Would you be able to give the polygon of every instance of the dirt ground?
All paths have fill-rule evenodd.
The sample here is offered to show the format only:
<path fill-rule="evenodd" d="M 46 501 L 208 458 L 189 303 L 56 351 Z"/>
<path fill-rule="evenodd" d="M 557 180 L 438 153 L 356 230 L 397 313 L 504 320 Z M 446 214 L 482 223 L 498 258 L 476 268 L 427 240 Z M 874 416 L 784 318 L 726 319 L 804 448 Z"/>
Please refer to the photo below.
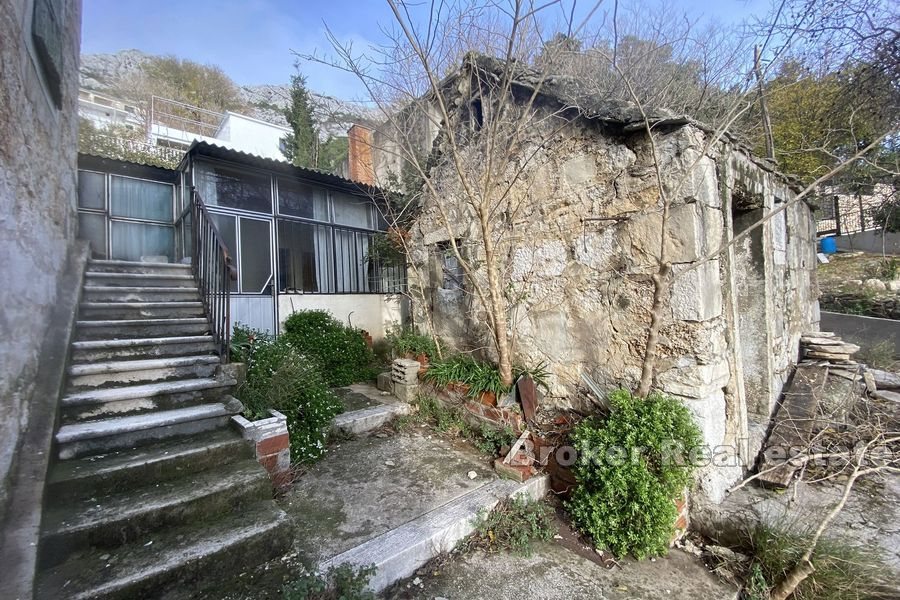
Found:
<path fill-rule="evenodd" d="M 849 286 L 848 282 L 854 280 L 863 280 L 873 278 L 885 280 L 884 273 L 879 267 L 885 261 L 880 254 L 871 254 L 860 252 L 842 252 L 829 256 L 829 264 L 819 264 L 817 271 L 818 283 L 821 293 L 829 292 L 834 293 L 856 290 L 856 286 Z M 889 262 L 893 257 L 888 257 Z"/>

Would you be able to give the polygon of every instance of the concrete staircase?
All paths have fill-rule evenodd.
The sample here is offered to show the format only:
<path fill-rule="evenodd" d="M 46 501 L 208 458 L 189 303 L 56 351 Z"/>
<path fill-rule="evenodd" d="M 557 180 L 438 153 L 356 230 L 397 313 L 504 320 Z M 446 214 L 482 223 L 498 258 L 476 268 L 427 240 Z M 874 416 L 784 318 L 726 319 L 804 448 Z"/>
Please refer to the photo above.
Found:
<path fill-rule="evenodd" d="M 65 393 L 60 402 L 59 425 L 46 488 L 35 598 L 188 598 L 219 578 L 282 554 L 291 545 L 291 531 L 285 514 L 274 504 L 268 475 L 255 459 L 249 445 L 230 427 L 230 417 L 243 407 L 229 394 L 236 382 L 222 368 L 190 268 L 186 265 L 92 261 L 86 273 Z"/>

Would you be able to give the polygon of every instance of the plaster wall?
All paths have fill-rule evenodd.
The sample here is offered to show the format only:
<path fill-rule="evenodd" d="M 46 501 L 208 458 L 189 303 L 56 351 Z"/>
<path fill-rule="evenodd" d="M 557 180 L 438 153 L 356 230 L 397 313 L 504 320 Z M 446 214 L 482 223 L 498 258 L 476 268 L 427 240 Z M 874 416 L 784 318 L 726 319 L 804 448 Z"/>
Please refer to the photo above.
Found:
<path fill-rule="evenodd" d="M 408 321 L 409 305 L 407 299 L 399 294 L 348 294 L 344 295 L 302 294 L 283 294 L 278 297 L 279 305 L 280 327 L 282 331 L 284 322 L 293 312 L 301 310 L 327 310 L 341 322 L 366 330 L 376 341 L 384 338 L 391 329 L 402 325 Z"/>
<path fill-rule="evenodd" d="M 0 257 L 0 307 L 0 484 L 0 512 L 5 511 L 10 473 L 16 459 L 21 436 L 34 416 L 30 410 L 40 356 L 39 351 L 45 336 L 54 334 L 48 327 L 51 310 L 56 301 L 61 275 L 75 236 L 76 224 L 77 80 L 80 37 L 81 2 L 55 3 L 64 8 L 64 14 L 59 15 L 63 30 L 61 43 L 63 62 L 61 89 L 61 106 L 57 107 L 51 97 L 30 37 L 33 0 L 11 0 L 0 4 L 0 119 Z"/>

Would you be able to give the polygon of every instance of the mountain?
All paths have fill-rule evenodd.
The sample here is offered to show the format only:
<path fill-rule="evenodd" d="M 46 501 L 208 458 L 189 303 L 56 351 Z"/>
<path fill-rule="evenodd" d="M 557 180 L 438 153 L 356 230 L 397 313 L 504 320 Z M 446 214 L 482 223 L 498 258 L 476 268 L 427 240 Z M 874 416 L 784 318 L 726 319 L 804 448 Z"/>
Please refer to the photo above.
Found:
<path fill-rule="evenodd" d="M 117 83 L 129 74 L 138 71 L 155 56 L 136 49 L 129 49 L 110 54 L 86 54 L 81 56 L 80 77 L 80 87 L 100 92 L 115 93 Z M 378 111 L 353 102 L 346 101 L 311 91 L 313 103 L 313 116 L 323 139 L 332 136 L 344 136 L 351 125 L 358 122 L 370 122 L 378 119 Z M 241 98 L 246 107 L 242 112 L 256 118 L 281 126 L 288 126 L 282 111 L 290 104 L 290 84 L 264 84 L 249 86 L 238 86 Z"/>

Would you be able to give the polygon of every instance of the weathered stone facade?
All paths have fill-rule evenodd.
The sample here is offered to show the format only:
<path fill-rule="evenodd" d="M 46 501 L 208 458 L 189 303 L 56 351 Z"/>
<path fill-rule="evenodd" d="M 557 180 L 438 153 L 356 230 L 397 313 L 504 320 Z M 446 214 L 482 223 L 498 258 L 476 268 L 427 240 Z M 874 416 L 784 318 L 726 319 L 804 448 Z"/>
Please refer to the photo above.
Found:
<path fill-rule="evenodd" d="M 81 1 L 49 3 L 64 11 L 57 16 L 62 69 L 58 105 L 31 36 L 35 0 L 11 0 L 0 5 L 0 137 L 0 260 L 0 280 L 2 284 L 2 312 L 0 316 L 0 425 L 0 509 L 5 509 L 10 473 L 15 463 L 21 436 L 34 416 L 30 410 L 41 345 L 47 335 L 51 309 L 56 302 L 59 283 L 75 236 L 76 225 L 77 79 L 80 42 Z"/>
<path fill-rule="evenodd" d="M 658 127 L 654 135 L 664 187 L 671 201 L 666 250 L 674 275 L 660 337 L 656 387 L 681 399 L 693 411 L 710 447 L 735 447 L 730 464 L 706 468 L 701 475 L 701 490 L 715 500 L 753 459 L 766 423 L 797 354 L 799 334 L 818 322 L 815 282 L 815 225 L 808 205 L 797 202 L 709 261 L 702 260 L 769 211 L 795 197 L 785 179 L 726 139 L 709 144 L 710 134 L 697 125 L 682 122 Z M 505 294 L 510 304 L 509 321 L 515 361 L 531 366 L 544 361 L 552 372 L 550 393 L 544 402 L 589 412 L 580 375 L 587 373 L 604 388 L 637 387 L 651 315 L 653 284 L 661 243 L 663 205 L 656 184 L 652 147 L 642 127 L 616 127 L 610 120 L 560 114 L 556 106 L 539 106 L 526 138 L 502 180 L 512 186 L 509 200 L 497 212 L 493 224 Z M 452 237 L 459 242 L 466 259 L 483 271 L 484 251 L 477 219 L 463 198 L 453 162 L 437 160 L 431 179 L 439 183 L 441 209 L 427 193 L 412 233 L 410 281 L 418 324 L 431 317 L 439 334 L 458 347 L 469 350 L 491 348 L 484 310 L 473 291 L 444 285 L 443 249 Z M 464 165 L 478 162 L 477 142 L 460 150 Z M 484 285 L 468 279 L 465 286 Z"/>

